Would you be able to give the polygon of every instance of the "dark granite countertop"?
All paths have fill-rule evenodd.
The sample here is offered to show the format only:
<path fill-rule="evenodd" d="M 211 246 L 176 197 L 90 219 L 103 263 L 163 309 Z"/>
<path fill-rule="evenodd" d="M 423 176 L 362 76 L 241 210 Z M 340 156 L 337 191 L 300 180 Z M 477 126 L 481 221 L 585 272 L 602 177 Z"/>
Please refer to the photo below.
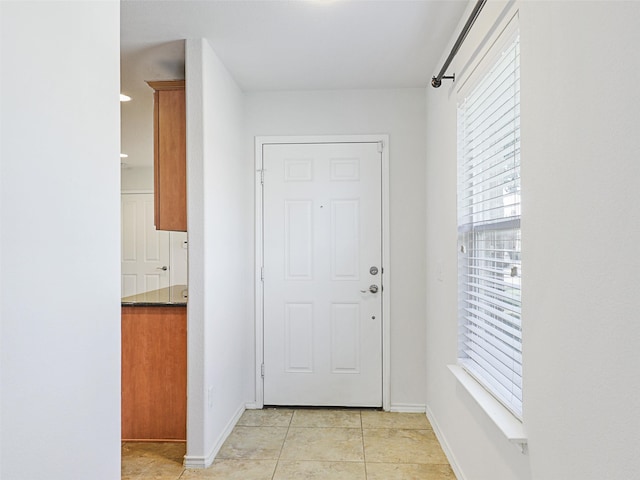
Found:
<path fill-rule="evenodd" d="M 187 306 L 187 294 L 188 292 L 187 285 L 174 285 L 169 287 L 164 288 L 143 293 L 122 298 L 121 303 L 122 306 Z"/>

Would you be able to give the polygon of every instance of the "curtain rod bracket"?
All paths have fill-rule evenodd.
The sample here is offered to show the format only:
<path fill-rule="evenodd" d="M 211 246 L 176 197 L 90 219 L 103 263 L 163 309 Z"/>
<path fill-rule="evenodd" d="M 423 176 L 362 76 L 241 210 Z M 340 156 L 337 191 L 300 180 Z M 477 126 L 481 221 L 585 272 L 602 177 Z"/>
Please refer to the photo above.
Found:
<path fill-rule="evenodd" d="M 442 79 L 455 81 L 455 74 L 454 74 L 450 76 L 443 76 L 439 79 L 435 76 L 432 77 L 431 85 L 435 88 L 439 88 L 440 87 L 442 83 Z"/>
<path fill-rule="evenodd" d="M 433 77 L 431 83 L 434 88 L 437 88 L 441 86 L 441 79 L 451 79 L 455 81 L 455 75 L 451 77 L 443 76 L 461 46 L 487 0 L 477 0 L 477 1 L 471 13 L 457 39 L 451 51 L 438 75 Z"/>

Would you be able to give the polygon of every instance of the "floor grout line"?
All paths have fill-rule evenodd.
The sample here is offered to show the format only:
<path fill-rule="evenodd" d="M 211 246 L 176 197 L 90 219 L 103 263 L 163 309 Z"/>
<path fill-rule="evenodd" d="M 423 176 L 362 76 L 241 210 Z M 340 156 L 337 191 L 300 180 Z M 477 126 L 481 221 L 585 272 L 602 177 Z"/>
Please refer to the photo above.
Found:
<path fill-rule="evenodd" d="M 293 417 L 295 414 L 295 409 L 292 413 L 287 426 L 287 431 L 283 440 L 274 469 L 271 479 L 272 480 L 274 480 L 280 461 L 280 460 L 284 446 L 288 437 L 292 422 L 293 422 Z"/>
<path fill-rule="evenodd" d="M 360 411 L 361 436 L 362 438 L 363 458 L 364 464 L 365 480 L 369 479 L 368 478 L 367 462 L 366 457 L 366 453 L 364 437 L 364 428 L 362 416 L 362 411 Z"/>

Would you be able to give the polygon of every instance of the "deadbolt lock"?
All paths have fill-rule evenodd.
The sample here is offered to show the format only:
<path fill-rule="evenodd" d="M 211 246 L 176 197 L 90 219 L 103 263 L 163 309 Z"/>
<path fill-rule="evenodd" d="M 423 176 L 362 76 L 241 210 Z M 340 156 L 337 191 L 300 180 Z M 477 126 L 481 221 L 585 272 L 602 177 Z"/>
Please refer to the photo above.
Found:
<path fill-rule="evenodd" d="M 378 268 L 376 266 L 372 266 L 370 269 L 370 274 L 373 275 L 377 275 L 378 273 Z"/>

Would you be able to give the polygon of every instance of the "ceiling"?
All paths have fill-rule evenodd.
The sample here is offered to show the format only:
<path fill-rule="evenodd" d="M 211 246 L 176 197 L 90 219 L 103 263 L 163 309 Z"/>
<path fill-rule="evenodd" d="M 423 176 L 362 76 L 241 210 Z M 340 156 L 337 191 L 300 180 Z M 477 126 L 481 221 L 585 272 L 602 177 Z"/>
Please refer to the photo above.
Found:
<path fill-rule="evenodd" d="M 399 88 L 426 87 L 439 66 L 438 62 L 467 5 L 467 0 L 259 0 L 200 1 L 178 0 L 123 0 L 121 4 L 121 89 L 134 99 L 122 107 L 122 147 L 130 156 L 124 160 L 132 166 L 152 163 L 147 146 L 138 145 L 142 140 L 151 142 L 152 91 L 143 81 L 184 78 L 184 38 L 206 38 L 243 91 Z"/>

